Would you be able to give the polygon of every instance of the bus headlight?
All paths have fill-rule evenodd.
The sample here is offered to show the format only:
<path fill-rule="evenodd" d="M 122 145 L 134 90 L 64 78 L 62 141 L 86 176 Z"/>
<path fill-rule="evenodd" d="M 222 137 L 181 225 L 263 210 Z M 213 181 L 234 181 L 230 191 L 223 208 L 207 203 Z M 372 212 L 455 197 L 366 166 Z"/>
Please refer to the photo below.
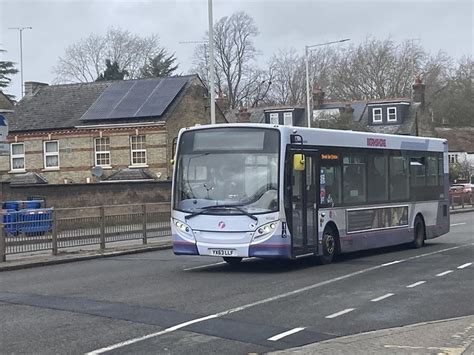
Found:
<path fill-rule="evenodd" d="M 174 223 L 177 229 L 182 232 L 187 234 L 191 234 L 191 228 L 189 226 L 182 222 L 174 219 Z"/>
<path fill-rule="evenodd" d="M 275 222 L 271 222 L 261 226 L 256 230 L 255 238 L 258 238 L 269 234 L 270 233 L 274 232 L 277 227 L 278 222 L 276 220 Z"/>

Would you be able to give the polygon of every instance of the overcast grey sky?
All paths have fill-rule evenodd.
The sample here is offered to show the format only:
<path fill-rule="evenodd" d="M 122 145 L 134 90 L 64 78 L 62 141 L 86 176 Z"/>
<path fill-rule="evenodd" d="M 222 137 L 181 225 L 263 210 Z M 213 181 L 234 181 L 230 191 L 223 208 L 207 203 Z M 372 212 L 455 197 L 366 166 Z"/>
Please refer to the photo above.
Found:
<path fill-rule="evenodd" d="M 254 18 L 261 32 L 254 42 L 262 54 L 261 65 L 279 49 L 295 48 L 304 53 L 304 46 L 349 37 L 353 45 L 359 44 L 368 36 L 380 39 L 391 38 L 396 41 L 419 38 L 423 47 L 434 54 L 441 50 L 455 58 L 473 54 L 474 42 L 474 30 L 473 26 L 474 8 L 472 0 L 431 1 L 425 0 L 406 1 L 316 0 L 213 0 L 214 21 L 238 11 L 244 11 Z M 91 33 L 104 34 L 110 26 L 119 27 L 141 35 L 158 34 L 162 46 L 170 52 L 174 52 L 180 65 L 179 72 L 188 73 L 192 66 L 194 45 L 178 42 L 202 40 L 208 26 L 208 13 L 207 0 L 4 0 L 0 0 L 0 47 L 8 51 L 0 59 L 14 61 L 20 68 L 19 33 L 8 27 L 30 26 L 34 29 L 23 31 L 23 54 L 24 80 L 51 83 L 54 78 L 52 68 L 63 54 L 66 47 Z M 20 75 L 16 74 L 7 92 L 20 97 Z"/>

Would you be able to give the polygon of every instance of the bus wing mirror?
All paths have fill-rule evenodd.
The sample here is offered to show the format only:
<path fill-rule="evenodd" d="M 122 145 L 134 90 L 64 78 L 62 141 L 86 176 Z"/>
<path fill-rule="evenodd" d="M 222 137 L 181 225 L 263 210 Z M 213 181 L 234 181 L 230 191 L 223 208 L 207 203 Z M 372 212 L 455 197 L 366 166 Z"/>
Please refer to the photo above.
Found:
<path fill-rule="evenodd" d="M 293 159 L 293 169 L 297 171 L 301 171 L 305 170 L 305 159 L 304 154 L 294 154 Z"/>

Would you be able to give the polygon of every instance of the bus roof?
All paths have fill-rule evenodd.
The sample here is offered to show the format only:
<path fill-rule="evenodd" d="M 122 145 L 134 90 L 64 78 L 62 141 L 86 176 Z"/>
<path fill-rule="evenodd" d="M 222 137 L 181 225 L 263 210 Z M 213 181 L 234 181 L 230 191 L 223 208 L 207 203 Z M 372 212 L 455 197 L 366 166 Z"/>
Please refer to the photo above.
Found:
<path fill-rule="evenodd" d="M 413 136 L 397 135 L 368 132 L 315 128 L 310 128 L 295 126 L 288 126 L 269 124 L 235 123 L 230 124 L 202 125 L 183 129 L 180 134 L 185 130 L 191 130 L 238 127 L 270 128 L 279 130 L 282 134 L 282 144 L 288 144 L 290 141 L 290 135 L 295 133 L 301 135 L 305 144 L 317 146 L 351 147 L 356 148 L 390 149 L 399 150 L 433 151 L 436 152 L 448 152 L 447 140 L 438 138 Z"/>

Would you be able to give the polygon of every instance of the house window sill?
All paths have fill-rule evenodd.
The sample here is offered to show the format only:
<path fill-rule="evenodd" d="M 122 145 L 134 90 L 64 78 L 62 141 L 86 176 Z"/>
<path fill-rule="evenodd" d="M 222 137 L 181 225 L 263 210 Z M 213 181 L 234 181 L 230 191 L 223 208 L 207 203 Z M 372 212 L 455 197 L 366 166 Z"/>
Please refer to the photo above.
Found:
<path fill-rule="evenodd" d="M 141 168 L 146 168 L 150 167 L 146 164 L 142 165 L 138 165 L 138 164 L 136 165 L 131 165 L 127 167 L 131 169 L 132 169 L 136 168 L 134 169 Z"/>
<path fill-rule="evenodd" d="M 22 169 L 24 170 L 12 170 L 7 173 L 11 174 L 26 173 L 26 170 Z"/>
<path fill-rule="evenodd" d="M 59 171 L 60 171 L 60 168 L 58 167 L 53 167 L 49 168 L 46 168 L 42 169 L 42 172 Z"/>
<path fill-rule="evenodd" d="M 94 167 L 100 167 L 105 170 L 109 170 L 113 168 L 112 166 L 108 165 L 107 166 L 103 165 L 98 165 Z"/>

